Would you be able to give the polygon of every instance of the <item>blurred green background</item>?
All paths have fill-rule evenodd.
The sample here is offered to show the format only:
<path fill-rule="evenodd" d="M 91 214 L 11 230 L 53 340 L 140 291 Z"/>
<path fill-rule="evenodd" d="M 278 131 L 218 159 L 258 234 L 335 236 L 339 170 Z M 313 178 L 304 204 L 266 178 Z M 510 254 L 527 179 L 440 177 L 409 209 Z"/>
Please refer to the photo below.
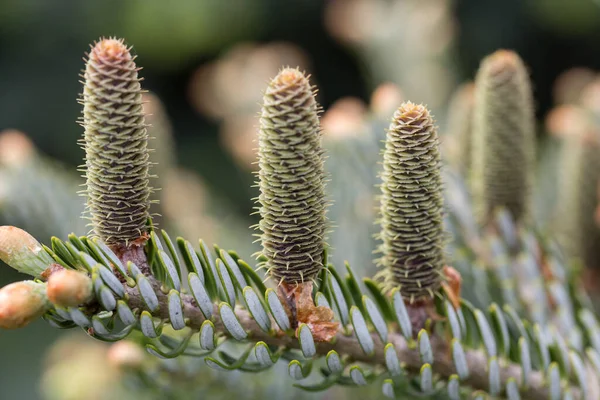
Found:
<path fill-rule="evenodd" d="M 134 49 L 145 87 L 161 99 L 171 124 L 179 165 L 199 174 L 207 191 L 231 205 L 227 215 L 250 225 L 251 200 L 256 194 L 249 164 L 251 143 L 237 135 L 253 128 L 261 91 L 280 64 L 297 63 L 310 72 L 319 88 L 319 100 L 325 110 L 341 97 L 352 96 L 367 101 L 375 86 L 388 80 L 398 84 L 408 99 L 432 105 L 442 117 L 449 94 L 458 83 L 472 78 L 481 58 L 499 48 L 515 49 L 530 67 L 540 121 L 553 104 L 552 84 L 560 73 L 578 65 L 600 70 L 600 2 L 591 0 L 455 0 L 389 0 L 369 1 L 275 0 L 83 1 L 1 0 L 0 5 L 0 130 L 15 129 L 26 133 L 41 153 L 65 163 L 73 171 L 81 162 L 84 152 L 76 145 L 84 130 L 76 123 L 82 108 L 75 102 L 81 90 L 78 75 L 84 66 L 83 56 L 93 41 L 103 36 L 123 37 Z M 16 332 L 0 331 L 0 399 L 41 399 L 39 387 L 46 350 L 61 333 L 40 321 Z M 17 274 L 5 267 L 0 269 L 0 285 L 19 279 Z M 239 116 L 250 116 L 241 122 Z M 47 243 L 48 237 L 37 237 Z"/>

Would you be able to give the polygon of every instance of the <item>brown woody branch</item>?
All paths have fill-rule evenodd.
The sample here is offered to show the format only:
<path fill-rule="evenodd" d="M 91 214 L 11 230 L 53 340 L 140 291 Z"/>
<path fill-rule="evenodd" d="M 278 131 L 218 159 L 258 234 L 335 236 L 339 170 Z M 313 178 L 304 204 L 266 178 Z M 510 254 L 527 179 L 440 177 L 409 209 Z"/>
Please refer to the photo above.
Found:
<path fill-rule="evenodd" d="M 371 334 L 375 345 L 375 352 L 371 356 L 364 353 L 356 337 L 345 335 L 341 329 L 331 342 L 316 343 L 317 354 L 325 355 L 331 350 L 348 356 L 353 360 L 368 364 L 385 366 L 384 345 L 377 334 Z M 237 317 L 248 334 L 249 340 L 257 342 L 262 340 L 269 345 L 300 349 L 300 344 L 296 337 L 281 334 L 271 335 L 260 328 L 247 310 L 237 307 L 235 311 Z M 488 390 L 487 355 L 481 350 L 465 350 L 470 376 L 463 383 L 474 389 Z M 456 373 L 448 342 L 437 335 L 433 335 L 430 340 L 435 360 L 432 366 L 434 372 L 444 379 L 449 379 L 451 375 Z M 409 371 L 419 371 L 422 365 L 417 349 L 410 348 L 403 336 L 396 332 L 390 332 L 388 339 L 394 346 L 399 359 Z M 545 384 L 544 375 L 537 370 L 531 374 L 528 388 L 520 388 L 522 398 L 530 400 L 544 400 L 548 398 L 548 389 Z M 181 293 L 185 317 L 190 328 L 198 330 L 205 318 L 192 296 Z M 500 366 L 501 383 L 504 388 L 510 377 L 521 383 L 522 371 L 520 365 L 508 362 Z M 160 283 L 153 278 L 149 277 L 155 289 L 161 306 L 154 315 L 168 321 L 169 316 L 167 295 L 160 290 Z M 137 289 L 125 286 L 129 306 L 132 308 L 145 309 L 145 304 Z M 217 303 L 215 303 L 212 320 L 216 329 L 222 334 L 229 336 L 221 320 Z M 591 393 L 597 393 L 598 378 L 592 378 L 588 383 Z"/>

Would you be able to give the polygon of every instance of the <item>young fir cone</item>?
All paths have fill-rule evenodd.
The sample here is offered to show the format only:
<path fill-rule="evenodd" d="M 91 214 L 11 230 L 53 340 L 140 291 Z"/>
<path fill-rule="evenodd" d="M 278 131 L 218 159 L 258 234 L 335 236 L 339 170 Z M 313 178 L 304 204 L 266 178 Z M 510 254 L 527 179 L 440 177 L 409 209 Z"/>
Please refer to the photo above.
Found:
<path fill-rule="evenodd" d="M 121 40 L 111 39 L 104 39 L 95 44 L 89 55 L 84 74 L 85 81 L 82 99 L 83 106 L 84 146 L 86 153 L 87 207 L 94 233 L 109 245 L 125 247 L 144 239 L 149 212 L 151 188 L 149 186 L 149 152 L 147 147 L 148 139 L 142 106 L 142 92 L 138 75 L 138 69 L 128 47 Z"/>
<path fill-rule="evenodd" d="M 323 161 L 324 153 L 321 147 L 321 133 L 318 116 L 318 106 L 308 79 L 299 70 L 287 68 L 281 71 L 270 83 L 265 92 L 260 121 L 258 157 L 260 194 L 258 199 L 261 218 L 259 225 L 264 256 L 267 258 L 266 266 L 271 277 L 286 284 L 297 284 L 314 279 L 323 267 L 322 257 L 325 243 L 326 225 L 325 209 L 326 205 L 324 186 L 325 177 Z"/>
<path fill-rule="evenodd" d="M 505 207 L 516 221 L 527 219 L 528 215 L 534 168 L 535 127 L 534 112 L 530 81 L 524 64 L 517 54 L 511 51 L 499 50 L 484 59 L 481 64 L 475 80 L 475 103 L 474 107 L 472 157 L 472 192 L 477 219 L 481 225 L 485 225 L 491 220 L 494 210 L 499 207 Z"/>
<path fill-rule="evenodd" d="M 380 250 L 383 256 L 377 261 L 386 269 L 382 270 L 386 289 L 399 288 L 403 297 L 412 304 L 416 300 L 431 297 L 441 285 L 444 265 L 444 256 L 443 249 L 446 235 L 443 229 L 443 203 L 439 141 L 434 121 L 424 106 L 406 102 L 395 113 L 387 134 L 384 153 L 380 205 L 381 243 Z"/>

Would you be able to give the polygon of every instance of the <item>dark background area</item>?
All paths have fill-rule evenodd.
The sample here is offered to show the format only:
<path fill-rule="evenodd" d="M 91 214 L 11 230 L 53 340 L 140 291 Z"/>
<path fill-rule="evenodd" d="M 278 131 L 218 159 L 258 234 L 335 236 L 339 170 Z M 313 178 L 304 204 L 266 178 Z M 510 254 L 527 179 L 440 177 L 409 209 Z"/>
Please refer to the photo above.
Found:
<path fill-rule="evenodd" d="M 190 78 L 197 68 L 217 58 L 236 44 L 245 41 L 261 43 L 285 41 L 294 43 L 309 55 L 312 75 L 319 85 L 319 100 L 325 109 L 342 96 L 354 96 L 367 100 L 375 84 L 357 50 L 342 43 L 330 34 L 324 22 L 325 9 L 330 1 L 308 0 L 236 0 L 125 1 L 67 1 L 1 0 L 0 5 L 0 129 L 13 128 L 27 133 L 42 152 L 73 167 L 81 164 L 83 152 L 76 143 L 84 130 L 76 123 L 82 109 L 76 100 L 81 90 L 78 75 L 84 66 L 82 58 L 90 43 L 102 36 L 123 37 L 137 55 L 144 87 L 156 93 L 164 102 L 174 130 L 180 164 L 199 173 L 211 189 L 235 205 L 233 211 L 244 217 L 251 211 L 252 204 L 249 199 L 255 195 L 250 173 L 237 168 L 230 154 L 222 148 L 218 139 L 219 121 L 196 111 L 189 102 L 188 89 Z M 589 0 L 465 0 L 453 2 L 451 7 L 457 28 L 450 61 L 456 66 L 458 82 L 472 78 L 481 58 L 499 48 L 515 49 L 530 68 L 536 97 L 538 118 L 542 119 L 552 105 L 552 83 L 561 72 L 578 65 L 600 70 L 600 2 Z M 44 351 L 60 333 L 40 321 L 25 329 L 14 332 L 0 331 L 0 399 L 34 399 L 39 397 L 37 385 L 41 371 Z M 0 285 L 18 279 L 18 275 L 4 267 L 0 272 Z M 418 37 L 413 46 L 419 46 Z"/>

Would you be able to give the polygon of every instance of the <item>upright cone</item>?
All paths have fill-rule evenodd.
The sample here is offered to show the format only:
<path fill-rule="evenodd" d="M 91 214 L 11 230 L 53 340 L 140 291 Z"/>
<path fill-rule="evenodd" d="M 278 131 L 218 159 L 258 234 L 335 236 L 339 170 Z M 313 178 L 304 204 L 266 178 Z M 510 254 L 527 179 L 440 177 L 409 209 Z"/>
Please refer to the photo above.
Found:
<path fill-rule="evenodd" d="M 142 92 L 138 75 L 138 69 L 129 48 L 125 46 L 122 40 L 104 39 L 95 44 L 89 55 L 84 75 L 85 80 L 82 98 L 83 107 L 84 147 L 86 152 L 87 206 L 94 234 L 110 245 L 122 245 L 127 246 L 145 238 L 150 203 L 148 138 L 142 106 Z"/>
<path fill-rule="evenodd" d="M 299 70 L 287 68 L 281 71 L 270 83 L 265 93 L 260 121 L 259 140 L 259 183 L 260 191 L 259 202 L 261 239 L 264 255 L 267 259 L 266 266 L 270 275 L 279 281 L 292 284 L 314 279 L 323 267 L 323 254 L 326 230 L 323 151 L 321 147 L 321 134 L 318 116 L 318 106 L 308 80 Z"/>
<path fill-rule="evenodd" d="M 381 242 L 380 250 L 382 255 L 378 263 L 385 268 L 383 272 L 385 286 L 389 289 L 398 287 L 405 299 L 411 302 L 430 296 L 441 286 L 444 263 L 444 255 L 443 250 L 445 235 L 442 224 L 443 211 L 442 183 L 440 170 L 441 164 L 438 135 L 432 117 L 424 106 L 408 102 L 401 105 L 394 115 L 388 131 L 384 153 L 380 204 Z"/>
<path fill-rule="evenodd" d="M 530 81 L 525 66 L 519 56 L 512 51 L 500 50 L 483 59 L 476 78 L 473 129 L 472 166 L 472 191 L 477 219 L 482 226 L 490 222 L 495 208 L 505 207 L 516 221 L 528 218 L 533 180 L 535 135 L 534 112 Z"/>

